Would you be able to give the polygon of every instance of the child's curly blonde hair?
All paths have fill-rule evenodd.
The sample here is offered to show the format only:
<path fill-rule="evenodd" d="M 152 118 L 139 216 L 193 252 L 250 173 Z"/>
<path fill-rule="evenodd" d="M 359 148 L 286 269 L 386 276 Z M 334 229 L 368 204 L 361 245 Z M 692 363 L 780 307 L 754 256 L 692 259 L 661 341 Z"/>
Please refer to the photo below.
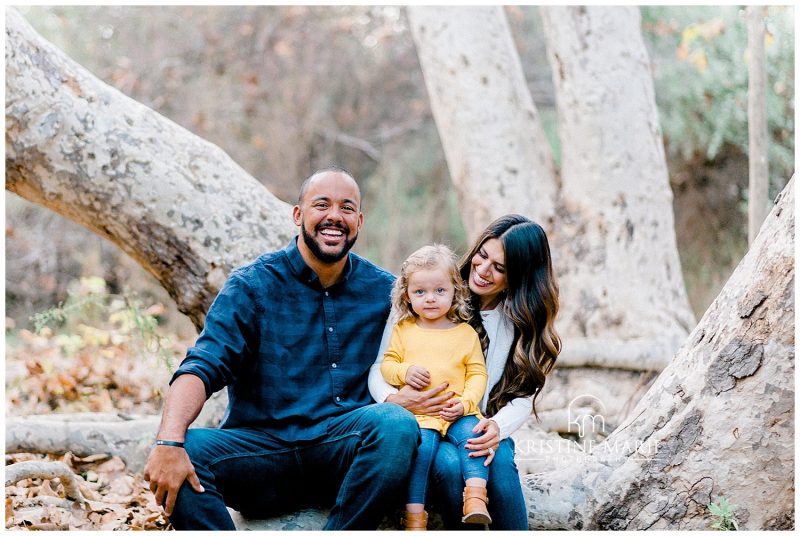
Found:
<path fill-rule="evenodd" d="M 466 322 L 470 320 L 471 312 L 469 286 L 465 284 L 460 275 L 455 254 L 446 245 L 435 244 L 422 247 L 411 254 L 402 264 L 400 274 L 396 281 L 392 291 L 392 315 L 394 322 L 398 323 L 404 320 L 414 318 L 418 315 L 413 311 L 408 295 L 408 284 L 410 275 L 422 270 L 440 267 L 445 268 L 451 280 L 455 290 L 452 304 L 447 314 L 447 318 L 455 323 Z"/>

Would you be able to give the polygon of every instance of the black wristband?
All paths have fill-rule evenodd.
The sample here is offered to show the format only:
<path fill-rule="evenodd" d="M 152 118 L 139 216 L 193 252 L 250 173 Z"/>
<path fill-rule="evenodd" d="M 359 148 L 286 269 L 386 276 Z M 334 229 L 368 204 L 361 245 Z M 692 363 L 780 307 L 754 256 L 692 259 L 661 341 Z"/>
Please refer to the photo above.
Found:
<path fill-rule="evenodd" d="M 155 444 L 158 446 L 171 446 L 175 447 L 184 448 L 184 443 L 182 442 L 163 440 L 156 440 Z"/>

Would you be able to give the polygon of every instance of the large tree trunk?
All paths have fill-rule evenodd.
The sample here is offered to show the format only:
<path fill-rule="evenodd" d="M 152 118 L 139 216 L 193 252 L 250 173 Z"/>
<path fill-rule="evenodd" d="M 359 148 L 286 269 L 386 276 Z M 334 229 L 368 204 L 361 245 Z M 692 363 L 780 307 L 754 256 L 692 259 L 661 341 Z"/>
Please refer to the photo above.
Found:
<path fill-rule="evenodd" d="M 435 119 L 452 179 L 459 195 L 462 217 L 469 241 L 474 239 L 487 223 L 508 212 L 527 214 L 547 227 L 554 217 L 557 188 L 553 159 L 523 74 L 521 64 L 502 7 L 452 7 L 408 6 L 407 12 Z"/>
<path fill-rule="evenodd" d="M 295 234 L 289 206 L 276 198 L 218 148 L 103 83 L 37 34 L 17 11 L 6 10 L 6 188 L 35 203 L 43 205 L 112 241 L 154 275 L 198 328 L 202 327 L 205 312 L 231 269 L 267 251 L 282 247 Z"/>
<path fill-rule="evenodd" d="M 561 181 L 553 170 L 552 157 L 529 92 L 502 8 L 426 7 L 408 7 L 411 27 L 453 183 L 462 199 L 463 220 L 471 238 L 495 217 L 508 212 L 520 212 L 541 223 L 549 233 L 561 290 L 561 316 L 557 322 L 565 342 L 559 366 L 598 366 L 645 370 L 662 370 L 695 323 L 685 292 L 674 232 L 672 200 L 647 55 L 640 35 L 638 11 L 634 8 L 541 8 L 556 82 L 563 167 Z M 520 188 L 507 187 L 514 180 Z"/>
<path fill-rule="evenodd" d="M 664 370 L 627 419 L 608 438 L 583 457 L 556 471 L 526 477 L 528 511 L 532 528 L 561 529 L 708 529 L 712 522 L 707 506 L 723 497 L 735 506 L 735 518 L 742 529 L 790 529 L 794 522 L 794 179 L 784 189 L 751 249 L 670 365 Z M 547 458 L 546 447 L 522 455 Z"/>
<path fill-rule="evenodd" d="M 762 6 L 748 6 L 746 10 L 747 16 L 749 62 L 748 63 L 748 151 L 749 173 L 748 206 L 748 243 L 752 244 L 768 212 L 769 200 L 768 143 L 769 139 L 768 134 L 766 108 L 766 94 L 767 78 L 765 56 L 765 16 L 766 8 Z"/>
<path fill-rule="evenodd" d="M 648 56 L 641 36 L 639 10 L 635 7 L 540 7 L 555 86 L 562 151 L 561 194 L 562 209 L 554 229 L 555 257 L 561 282 L 562 324 L 566 354 L 573 338 L 582 337 L 573 344 L 584 350 L 604 345 L 603 338 L 628 342 L 630 356 L 641 361 L 656 359 L 665 365 L 695 324 L 685 291 L 675 237 L 672 199 Z"/>

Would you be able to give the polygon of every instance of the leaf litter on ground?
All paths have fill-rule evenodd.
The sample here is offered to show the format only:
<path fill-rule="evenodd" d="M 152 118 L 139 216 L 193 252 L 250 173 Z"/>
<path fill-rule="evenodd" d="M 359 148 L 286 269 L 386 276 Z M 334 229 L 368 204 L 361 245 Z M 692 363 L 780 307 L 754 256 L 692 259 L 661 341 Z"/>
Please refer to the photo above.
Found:
<path fill-rule="evenodd" d="M 78 323 L 67 332 L 45 328 L 37 332 L 17 328 L 6 320 L 6 416 L 90 412 L 110 412 L 158 416 L 171 372 L 163 360 L 164 347 L 157 352 L 148 351 L 137 341 L 134 330 L 116 321 L 98 328 Z M 6 465 L 31 460 L 64 462 L 78 478 L 79 487 L 87 502 L 83 505 L 65 498 L 64 488 L 58 479 L 27 478 L 6 487 L 6 528 L 13 530 L 168 530 L 172 528 L 161 507 L 157 505 L 142 474 L 129 471 L 121 459 L 101 452 L 81 458 L 68 453 L 15 453 L 6 455 Z M 167 350 L 179 361 L 188 343 L 172 336 Z M 158 308 L 151 308 L 143 314 L 158 314 Z"/>

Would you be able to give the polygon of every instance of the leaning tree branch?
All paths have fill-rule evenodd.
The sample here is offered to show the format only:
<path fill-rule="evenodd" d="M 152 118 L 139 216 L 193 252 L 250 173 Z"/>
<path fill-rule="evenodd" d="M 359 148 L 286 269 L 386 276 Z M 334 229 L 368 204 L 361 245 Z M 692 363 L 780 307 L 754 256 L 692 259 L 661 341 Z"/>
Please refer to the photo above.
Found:
<path fill-rule="evenodd" d="M 328 127 L 316 127 L 314 131 L 324 137 L 342 145 L 359 150 L 376 162 L 380 162 L 381 151 L 368 141 L 343 132 L 338 131 Z"/>
<path fill-rule="evenodd" d="M 154 276 L 199 329 L 203 325 L 205 313 L 232 268 L 254 259 L 261 253 L 283 247 L 294 234 L 289 205 L 276 198 L 223 151 L 97 79 L 93 75 L 37 34 L 16 10 L 7 9 L 6 20 L 6 189 L 44 206 L 114 242 Z"/>

